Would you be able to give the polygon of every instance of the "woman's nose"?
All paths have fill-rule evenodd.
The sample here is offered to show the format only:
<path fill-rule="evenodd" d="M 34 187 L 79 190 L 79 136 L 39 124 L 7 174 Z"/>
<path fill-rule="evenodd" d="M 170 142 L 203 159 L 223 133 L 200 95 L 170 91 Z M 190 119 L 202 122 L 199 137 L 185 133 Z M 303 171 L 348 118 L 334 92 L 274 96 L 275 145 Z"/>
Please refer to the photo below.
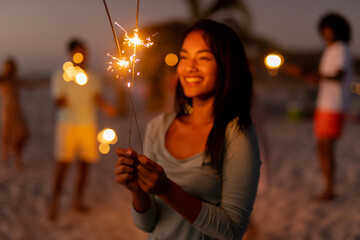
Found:
<path fill-rule="evenodd" d="M 187 71 L 192 72 L 197 71 L 198 67 L 197 66 L 197 61 L 195 60 L 189 60 L 187 66 Z"/>

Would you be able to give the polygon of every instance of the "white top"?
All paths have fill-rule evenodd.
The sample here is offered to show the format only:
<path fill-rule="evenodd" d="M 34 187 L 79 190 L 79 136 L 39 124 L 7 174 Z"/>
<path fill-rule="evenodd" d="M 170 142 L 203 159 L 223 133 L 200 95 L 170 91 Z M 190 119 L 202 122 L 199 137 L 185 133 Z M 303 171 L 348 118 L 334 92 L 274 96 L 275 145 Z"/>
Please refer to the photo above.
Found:
<path fill-rule="evenodd" d="M 327 47 L 323 53 L 322 57 L 320 62 L 319 71 L 322 76 L 335 76 L 337 72 L 341 70 L 344 71 L 344 77 L 340 80 L 334 80 L 323 78 L 320 80 L 319 89 L 316 106 L 318 110 L 329 111 L 339 113 L 346 111 L 349 107 L 351 94 L 350 90 L 350 86 L 352 79 L 352 64 L 351 57 L 348 45 L 343 42 L 339 41 Z"/>
<path fill-rule="evenodd" d="M 95 95 L 100 92 L 100 84 L 98 76 L 94 72 L 87 70 L 86 73 L 88 78 L 88 82 L 84 85 L 77 85 L 74 81 L 66 82 L 63 78 L 63 71 L 59 71 L 54 74 L 51 79 L 52 86 L 51 84 L 52 95 L 54 99 L 61 97 L 65 97 L 67 102 L 66 106 L 58 108 L 57 115 L 57 121 L 63 121 L 68 122 L 76 124 L 96 124 L 96 108 Z"/>
<path fill-rule="evenodd" d="M 203 202 L 200 214 L 192 225 L 174 210 L 156 196 L 154 198 L 150 210 L 141 214 L 132 209 L 134 221 L 139 228 L 150 233 L 148 239 L 175 240 L 216 239 L 236 240 L 241 239 L 246 230 L 256 195 L 260 164 L 259 153 L 256 134 L 253 126 L 248 136 L 236 130 L 234 122 L 228 125 L 226 133 L 226 152 L 223 167 L 223 178 L 216 176 L 210 165 L 209 159 L 204 159 L 204 152 L 183 160 L 176 159 L 168 152 L 165 146 L 165 138 L 167 130 L 176 117 L 175 113 L 161 115 L 152 120 L 147 127 L 144 145 L 144 154 L 162 166 L 169 178 L 180 186 L 186 191 Z"/>

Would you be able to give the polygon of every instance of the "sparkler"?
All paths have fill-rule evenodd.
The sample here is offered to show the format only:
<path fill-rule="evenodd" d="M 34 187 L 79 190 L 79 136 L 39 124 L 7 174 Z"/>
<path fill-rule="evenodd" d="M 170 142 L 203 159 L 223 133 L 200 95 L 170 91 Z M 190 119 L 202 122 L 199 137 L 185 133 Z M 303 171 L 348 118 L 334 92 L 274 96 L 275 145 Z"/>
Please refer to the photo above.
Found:
<path fill-rule="evenodd" d="M 132 125 L 132 118 L 134 117 L 141 146 L 141 152 L 143 148 L 141 137 L 138 123 L 134 106 L 133 101 L 133 95 L 135 74 L 136 74 L 138 77 L 139 73 L 135 73 L 135 64 L 139 61 L 136 57 L 137 51 L 137 47 L 140 46 L 149 47 L 153 45 L 152 41 L 149 37 L 144 40 L 140 38 L 139 33 L 138 23 L 139 9 L 139 0 L 137 0 L 136 22 L 132 37 L 131 38 L 125 29 L 115 22 L 115 24 L 121 28 L 125 32 L 124 41 L 123 45 L 128 45 L 128 47 L 132 47 L 132 55 L 128 58 L 122 55 L 126 52 L 121 51 L 120 46 L 108 8 L 105 0 L 103 1 L 110 24 L 115 42 L 118 52 L 118 57 L 114 57 L 109 54 L 107 55 L 111 57 L 112 61 L 107 63 L 109 64 L 108 70 L 113 72 L 114 71 L 119 71 L 122 78 L 126 81 L 129 88 L 131 87 L 131 91 L 129 93 L 129 97 L 131 105 L 130 121 L 128 141 L 130 146 L 131 141 L 130 140 Z M 127 72 L 131 74 L 131 82 L 127 80 Z M 118 79 L 119 75 L 116 76 Z"/>

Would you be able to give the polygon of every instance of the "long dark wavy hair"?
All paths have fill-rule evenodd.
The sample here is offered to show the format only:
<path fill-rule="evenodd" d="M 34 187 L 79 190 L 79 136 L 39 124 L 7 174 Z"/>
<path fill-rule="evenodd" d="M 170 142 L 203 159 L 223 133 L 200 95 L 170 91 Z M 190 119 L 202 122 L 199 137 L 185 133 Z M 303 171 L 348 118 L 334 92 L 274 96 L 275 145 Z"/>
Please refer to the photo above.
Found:
<path fill-rule="evenodd" d="M 184 34 L 182 42 L 190 32 L 197 31 L 202 33 L 204 39 L 214 56 L 217 64 L 217 74 L 215 92 L 215 98 L 213 107 L 214 123 L 207 140 L 205 152 L 206 156 L 210 156 L 212 166 L 220 176 L 222 173 L 222 168 L 225 152 L 225 140 L 226 128 L 230 121 L 236 119 L 237 129 L 247 134 L 251 125 L 251 119 L 250 115 L 253 83 L 252 85 L 252 76 L 249 67 L 243 44 L 236 32 L 227 25 L 211 20 L 201 20 L 187 30 Z M 192 106 L 192 99 L 185 96 L 180 81 L 178 81 L 175 98 L 175 109 L 178 116 L 187 115 L 189 106 Z"/>

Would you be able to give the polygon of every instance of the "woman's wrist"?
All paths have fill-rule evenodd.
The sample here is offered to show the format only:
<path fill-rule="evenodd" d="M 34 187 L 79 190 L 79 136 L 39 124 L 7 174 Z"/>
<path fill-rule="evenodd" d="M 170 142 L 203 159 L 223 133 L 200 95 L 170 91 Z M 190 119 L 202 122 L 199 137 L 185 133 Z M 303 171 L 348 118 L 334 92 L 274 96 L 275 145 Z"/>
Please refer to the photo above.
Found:
<path fill-rule="evenodd" d="M 132 204 L 134 208 L 137 212 L 141 213 L 145 212 L 149 210 L 151 206 L 151 202 L 149 194 L 146 193 L 142 191 L 138 191 L 134 192 L 130 192 L 132 193 Z"/>

